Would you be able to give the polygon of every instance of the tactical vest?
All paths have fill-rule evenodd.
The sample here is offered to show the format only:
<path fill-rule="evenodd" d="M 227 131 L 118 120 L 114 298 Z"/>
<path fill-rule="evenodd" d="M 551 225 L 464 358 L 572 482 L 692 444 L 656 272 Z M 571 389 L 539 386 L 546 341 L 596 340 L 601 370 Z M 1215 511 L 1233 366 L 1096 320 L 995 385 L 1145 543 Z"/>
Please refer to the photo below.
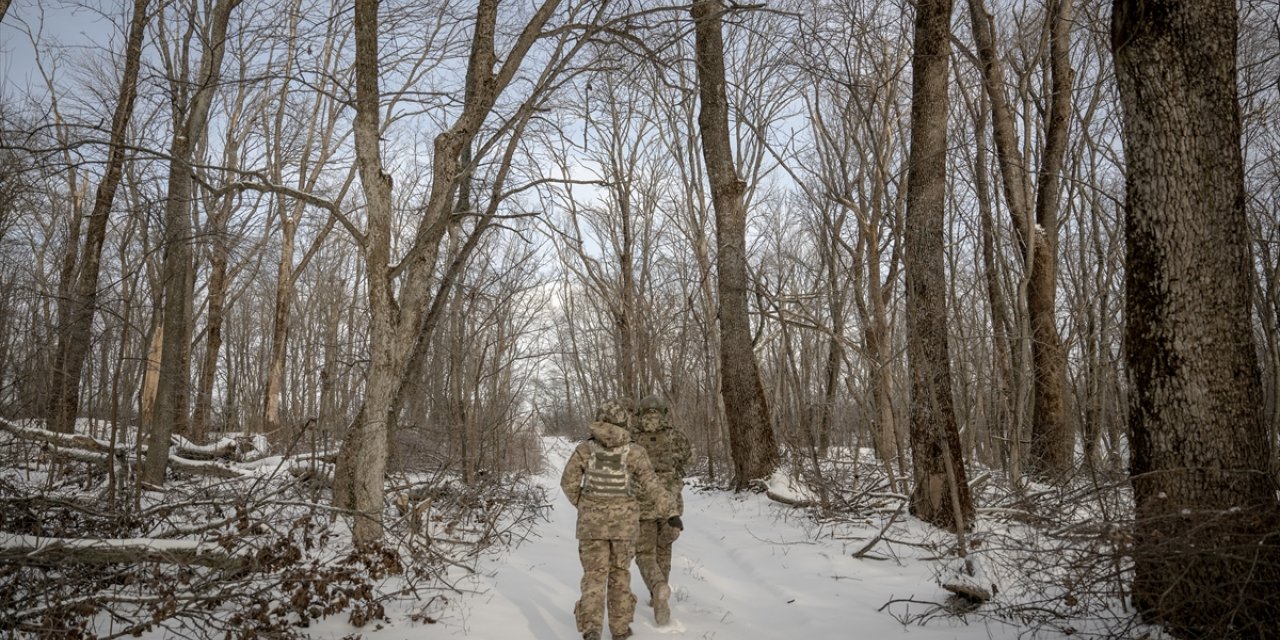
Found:
<path fill-rule="evenodd" d="M 630 449 L 630 443 L 613 449 L 606 449 L 593 441 L 593 452 L 588 460 L 583 481 L 583 493 L 592 497 L 611 498 L 626 498 L 633 497 L 633 493 L 626 459 Z"/>

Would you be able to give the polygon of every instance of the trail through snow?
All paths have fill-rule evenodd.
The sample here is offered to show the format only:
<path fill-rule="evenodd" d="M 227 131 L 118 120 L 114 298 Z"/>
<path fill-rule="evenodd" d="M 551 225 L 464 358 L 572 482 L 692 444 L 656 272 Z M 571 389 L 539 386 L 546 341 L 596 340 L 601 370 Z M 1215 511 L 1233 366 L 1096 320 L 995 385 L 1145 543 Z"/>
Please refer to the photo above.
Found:
<path fill-rule="evenodd" d="M 638 571 L 632 571 L 632 588 L 639 601 L 633 627 L 635 640 L 679 637 L 712 640 L 747 640 L 879 638 L 959 639 L 1018 638 L 1022 630 L 993 620 L 933 618 L 927 626 L 905 625 L 881 607 L 895 597 L 927 602 L 941 602 L 945 595 L 924 562 L 855 560 L 850 556 L 864 541 L 817 539 L 804 519 L 761 495 L 685 489 L 685 532 L 675 544 L 671 582 L 674 589 L 671 625 L 656 627 Z M 572 612 L 581 573 L 574 534 L 575 512 L 558 488 L 559 475 L 573 445 L 564 440 L 547 438 L 547 469 L 537 480 L 547 487 L 553 506 L 548 521 L 539 523 L 524 544 L 485 561 L 480 572 L 458 585 L 475 592 L 461 597 L 424 636 L 508 640 L 578 639 Z M 928 605 L 899 603 L 890 608 L 898 613 L 923 611 Z"/>

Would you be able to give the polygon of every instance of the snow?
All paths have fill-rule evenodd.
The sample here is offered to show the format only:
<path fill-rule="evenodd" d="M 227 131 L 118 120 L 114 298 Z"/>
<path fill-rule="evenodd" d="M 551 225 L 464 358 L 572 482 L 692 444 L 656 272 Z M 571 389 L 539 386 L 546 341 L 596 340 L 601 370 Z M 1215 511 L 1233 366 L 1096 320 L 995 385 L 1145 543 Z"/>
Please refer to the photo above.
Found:
<path fill-rule="evenodd" d="M 632 571 L 632 589 L 638 599 L 633 638 L 640 640 L 673 636 L 711 640 L 752 640 L 907 637 L 921 639 L 978 640 L 1028 637 L 1027 629 L 987 616 L 932 616 L 923 627 L 911 618 L 945 602 L 949 594 L 938 585 L 935 566 L 916 557 L 926 551 L 898 544 L 891 548 L 895 561 L 857 560 L 850 556 L 883 526 L 869 522 L 855 528 L 820 527 L 801 512 L 756 494 L 685 487 L 685 532 L 675 544 L 672 574 L 672 622 L 667 627 L 656 627 L 638 571 Z M 541 640 L 578 638 L 572 614 L 581 574 L 574 535 L 575 511 L 558 489 L 558 475 L 572 447 L 565 439 L 547 439 L 548 469 L 538 480 L 547 490 L 551 505 L 547 520 L 538 522 L 521 545 L 486 556 L 475 573 L 449 576 L 461 593 L 448 593 L 447 603 L 433 610 L 434 624 L 414 623 L 388 606 L 390 623 L 358 629 L 330 620 L 311 628 L 314 638 L 339 638 L 357 633 L 370 640 L 412 637 Z M 902 526 L 922 532 L 923 524 L 905 517 Z M 1034 638 L 1067 637 L 1040 632 Z M 406 609 L 419 610 L 424 603 L 414 602 Z"/>
<path fill-rule="evenodd" d="M 971 565 L 947 554 L 955 539 L 889 507 L 878 514 L 816 521 L 808 511 L 774 501 L 765 494 L 704 488 L 689 480 L 684 491 L 686 531 L 676 543 L 672 574 L 672 622 L 662 627 L 655 625 L 639 573 L 632 571 L 632 589 L 639 601 L 632 626 L 635 640 L 656 640 L 670 636 L 708 640 L 840 639 L 905 637 L 926 640 L 1133 637 L 1107 633 L 1108 620 L 1122 622 L 1130 615 L 1123 603 L 1106 601 L 1089 620 L 1060 619 L 1053 625 L 1019 625 L 1020 615 L 1000 607 L 1037 602 L 1052 605 L 1081 595 L 1058 588 L 1061 581 L 1018 584 L 1017 577 L 1030 569 L 1003 543 L 1022 533 L 1006 520 L 979 518 L 972 533 Z M 574 445 L 564 438 L 544 438 L 545 466 L 533 482 L 545 492 L 544 519 L 530 519 L 519 544 L 490 546 L 478 557 L 462 556 L 429 588 L 418 582 L 409 590 L 402 575 L 375 579 L 387 619 L 355 627 L 344 613 L 313 622 L 303 632 L 315 639 L 386 640 L 423 637 L 492 640 L 578 639 L 573 614 L 581 573 L 574 534 L 576 512 L 558 489 L 559 474 Z M 144 539 L 75 541 L 0 534 L 0 551 L 24 553 L 37 546 L 213 551 L 206 543 Z M 813 494 L 784 471 L 766 480 L 770 494 L 793 503 L 812 502 Z M 955 609 L 943 582 L 991 591 L 995 599 L 973 610 Z M 233 466 L 249 477 L 266 476 L 280 467 L 305 466 L 308 461 L 276 455 Z M 333 530 L 337 549 L 349 545 L 349 533 L 338 520 Z M 171 637 L 163 627 L 142 634 L 146 640 Z M 852 556 L 882 534 L 863 560 Z M 1039 570 L 1054 572 L 1064 561 L 1051 559 Z M 447 543 L 446 537 L 432 536 L 436 543 Z M 1081 526 L 1098 524 L 1083 517 Z M 1042 554 L 1060 553 L 1046 546 Z"/>

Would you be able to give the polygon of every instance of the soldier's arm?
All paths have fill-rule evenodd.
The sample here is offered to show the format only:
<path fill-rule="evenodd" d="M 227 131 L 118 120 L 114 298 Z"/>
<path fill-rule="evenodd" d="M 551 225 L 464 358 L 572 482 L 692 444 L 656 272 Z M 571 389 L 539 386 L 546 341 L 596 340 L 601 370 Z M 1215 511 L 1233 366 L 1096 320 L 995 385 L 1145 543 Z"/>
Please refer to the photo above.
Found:
<path fill-rule="evenodd" d="M 570 502 L 576 507 L 580 499 L 582 479 L 584 473 L 585 465 L 580 446 L 572 454 L 562 473 L 560 487 Z"/>
<path fill-rule="evenodd" d="M 683 430 L 677 428 L 673 428 L 674 436 L 674 466 L 676 469 L 679 477 L 683 478 L 692 459 L 692 448 L 690 440 Z"/>

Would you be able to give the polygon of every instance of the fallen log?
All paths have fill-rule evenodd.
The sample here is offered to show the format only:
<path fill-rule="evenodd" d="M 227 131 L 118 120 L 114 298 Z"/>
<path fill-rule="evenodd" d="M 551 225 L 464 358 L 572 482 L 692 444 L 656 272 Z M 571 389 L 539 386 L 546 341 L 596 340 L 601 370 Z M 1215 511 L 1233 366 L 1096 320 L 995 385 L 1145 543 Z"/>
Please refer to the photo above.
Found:
<path fill-rule="evenodd" d="M 0 538 L 0 563 L 31 565 L 54 565 L 70 563 L 99 564 L 150 562 L 184 565 L 195 565 L 233 571 L 246 567 L 250 558 L 228 552 L 217 543 L 142 538 L 122 539 L 86 539 L 58 538 L 24 535 Z"/>

